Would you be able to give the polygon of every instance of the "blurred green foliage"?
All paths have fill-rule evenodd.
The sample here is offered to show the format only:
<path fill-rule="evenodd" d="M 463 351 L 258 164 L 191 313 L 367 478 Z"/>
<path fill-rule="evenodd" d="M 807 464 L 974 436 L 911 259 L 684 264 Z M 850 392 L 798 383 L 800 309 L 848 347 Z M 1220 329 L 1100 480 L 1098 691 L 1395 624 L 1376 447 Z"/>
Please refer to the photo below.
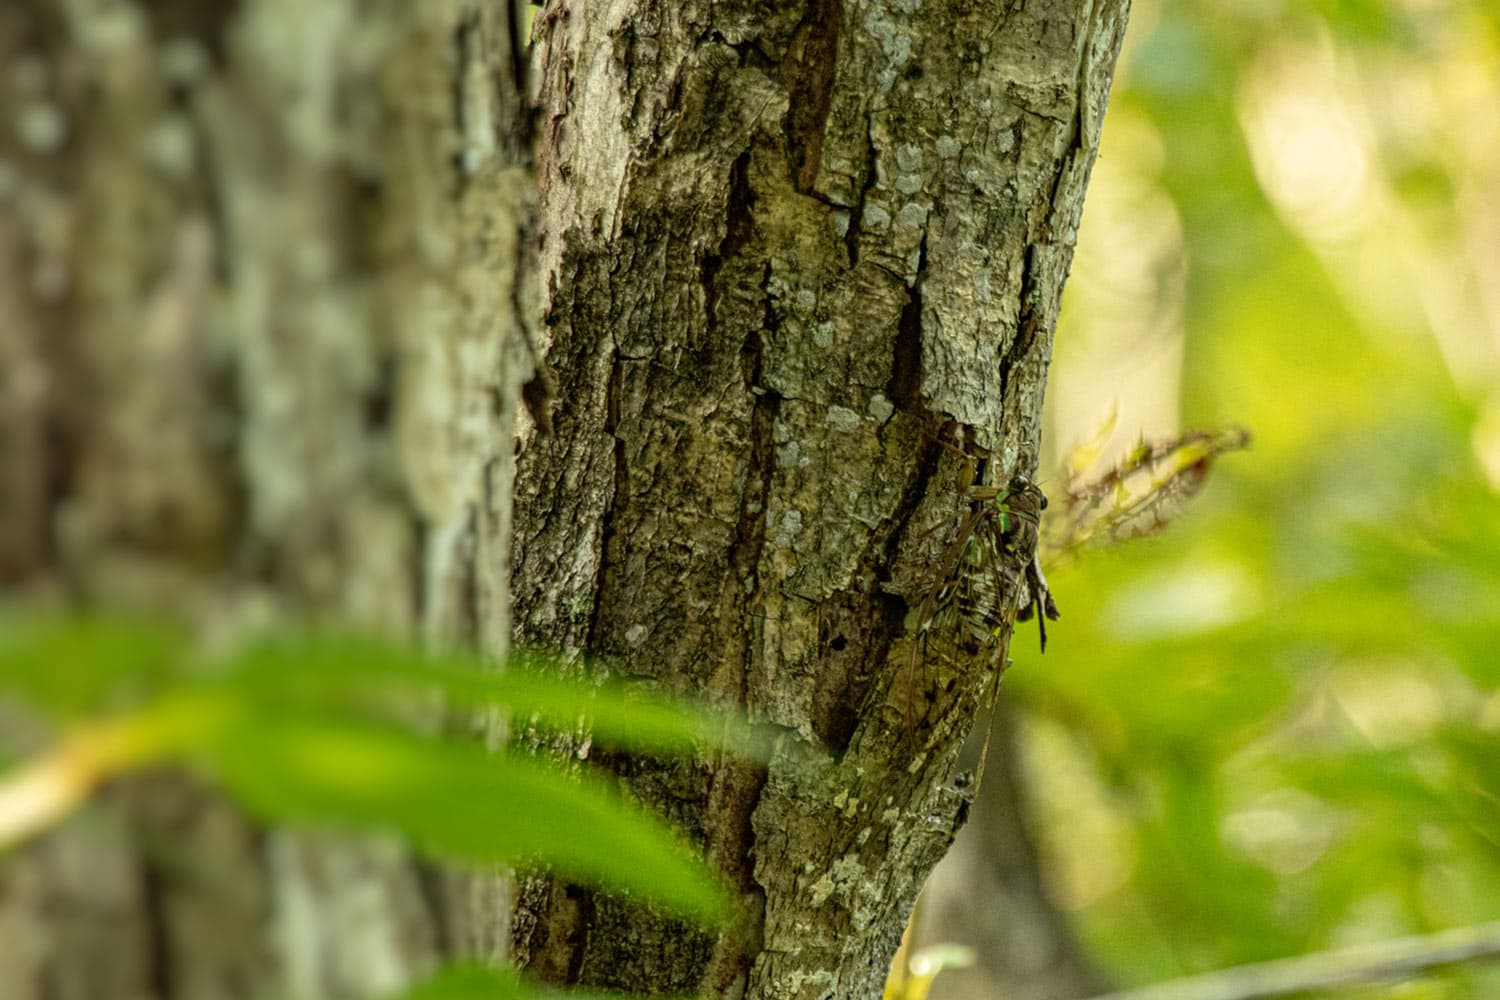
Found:
<path fill-rule="evenodd" d="M 513 749 L 487 754 L 474 737 L 445 724 L 450 709 L 504 712 L 515 726 L 590 733 L 599 742 L 655 753 L 721 749 L 751 755 L 765 752 L 753 730 L 732 718 L 617 686 L 563 682 L 542 658 L 518 656 L 501 672 L 471 656 L 427 655 L 389 643 L 341 636 L 284 634 L 212 652 L 197 638 L 160 624 L 71 617 L 50 619 L 13 616 L 0 621 L 0 711 L 27 724 L 5 726 L 2 741 L 18 761 L 0 773 L 0 850 L 63 820 L 107 781 L 149 767 L 181 764 L 226 792 L 254 815 L 269 822 L 400 837 L 433 860 L 549 865 L 566 876 L 628 892 L 703 924 L 729 920 L 734 905 L 722 881 L 666 824 L 623 798 L 611 781 Z M 526 997 L 535 992 L 511 973 L 465 967 L 445 970 L 411 997 Z"/>
<path fill-rule="evenodd" d="M 1255 431 L 1254 451 L 1222 460 L 1202 498 L 1166 534 L 1084 559 L 1052 576 L 1064 618 L 1044 660 L 1021 654 L 1005 684 L 1025 704 L 1033 791 L 1053 889 L 1103 972 L 1123 985 L 1500 918 L 1500 238 L 1500 7 L 1475 0 L 1312 2 L 1138 2 L 1108 117 L 1058 341 L 1050 436 L 1062 446 L 1084 439 L 1116 402 L 1122 438 L 1237 422 Z M 1494 966 L 1438 974 L 1401 995 L 1450 998 L 1500 997 Z"/>
<path fill-rule="evenodd" d="M 568 1000 L 621 1000 L 621 994 L 594 993 L 578 990 L 561 991 L 542 988 L 529 983 L 512 970 L 467 963 L 456 963 L 436 973 L 427 980 L 401 995 L 395 1000 L 559 1000 L 564 997 Z"/>
<path fill-rule="evenodd" d="M 462 964 L 446 968 L 401 996 L 400 1000 L 526 1000 L 527 994 L 517 975 L 510 971 L 481 966 Z"/>

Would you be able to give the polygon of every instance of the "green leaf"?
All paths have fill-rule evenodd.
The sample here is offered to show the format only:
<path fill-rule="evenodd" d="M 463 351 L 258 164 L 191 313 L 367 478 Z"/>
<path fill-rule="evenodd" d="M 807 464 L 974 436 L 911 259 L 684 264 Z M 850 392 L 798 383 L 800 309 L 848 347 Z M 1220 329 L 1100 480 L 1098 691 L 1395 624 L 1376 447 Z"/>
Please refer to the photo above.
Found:
<path fill-rule="evenodd" d="M 566 729 L 586 724 L 595 740 L 627 749 L 680 754 L 708 744 L 760 760 L 768 757 L 768 735 L 724 711 L 655 696 L 636 687 L 614 684 L 600 685 L 562 679 L 545 653 L 517 653 L 503 670 L 472 656 L 455 653 L 433 655 L 379 641 L 349 636 L 277 636 L 248 646 L 229 668 L 260 698 L 328 705 L 396 696 L 398 705 L 409 706 L 415 691 L 435 688 L 456 704 L 472 707 L 493 706 L 510 709 L 518 720 Z"/>
<path fill-rule="evenodd" d="M 59 716 L 97 721 L 127 694 L 146 703 L 111 720 L 101 773 L 169 758 L 203 761 L 251 809 L 268 819 L 321 823 L 349 830 L 384 830 L 403 834 L 428 855 L 477 861 L 544 862 L 575 878 L 627 890 L 702 922 L 720 922 L 728 912 L 727 896 L 716 879 L 663 823 L 622 800 L 606 783 L 573 777 L 528 757 L 486 755 L 473 746 L 420 738 L 399 728 L 423 695 L 441 693 L 459 704 L 504 706 L 528 722 L 568 727 L 587 723 L 597 735 L 639 749 L 670 751 L 729 741 L 748 747 L 754 740 L 750 728 L 715 714 L 627 690 L 560 681 L 537 670 L 493 671 L 477 658 L 457 655 L 430 657 L 392 644 L 352 638 L 276 637 L 242 649 L 211 669 L 195 658 L 185 634 L 159 626 L 119 620 L 58 618 L 22 622 L 0 635 L 0 689 Z"/>
<path fill-rule="evenodd" d="M 579 880 L 625 889 L 703 923 L 722 923 L 729 911 L 728 897 L 718 878 L 659 820 L 621 800 L 610 787 L 588 776 L 575 778 L 535 760 L 511 755 L 488 755 L 466 746 L 441 743 L 401 732 L 324 716 L 259 718 L 220 733 L 205 750 L 212 772 L 249 808 L 268 820 L 305 822 L 347 829 L 397 831 L 428 856 L 514 863 L 540 860 Z"/>
<path fill-rule="evenodd" d="M 631 995 L 615 992 L 597 992 L 553 989 L 532 984 L 511 969 L 499 969 L 472 962 L 458 962 L 444 967 L 421 983 L 388 1000 L 630 1000 Z"/>
<path fill-rule="evenodd" d="M 390 1000 L 530 1000 L 546 995 L 526 988 L 514 970 L 492 968 L 470 963 L 463 963 L 445 967 L 415 987 L 394 996 Z"/>
<path fill-rule="evenodd" d="M 115 702 L 156 692 L 164 682 L 182 675 L 186 667 L 187 642 L 184 633 L 161 623 L 89 616 L 27 616 L 13 610 L 0 616 L 0 689 L 54 716 L 71 717 L 99 710 Z"/>

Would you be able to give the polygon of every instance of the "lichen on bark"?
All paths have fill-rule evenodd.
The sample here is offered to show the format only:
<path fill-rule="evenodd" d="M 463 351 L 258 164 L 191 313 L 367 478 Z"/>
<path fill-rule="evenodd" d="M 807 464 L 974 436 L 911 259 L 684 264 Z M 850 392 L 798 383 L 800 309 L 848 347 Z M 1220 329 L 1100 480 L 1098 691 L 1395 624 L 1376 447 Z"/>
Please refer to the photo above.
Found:
<path fill-rule="evenodd" d="M 962 822 L 968 795 L 954 757 L 991 678 L 983 668 L 946 676 L 913 670 L 907 616 L 931 581 L 936 531 L 962 513 L 950 443 L 987 460 L 992 478 L 1035 473 L 1042 394 L 1059 300 L 1128 4 L 822 0 L 794 7 L 746 3 L 559 2 L 538 18 L 545 342 L 560 384 L 555 437 L 524 439 L 518 475 L 515 594 L 518 637 L 572 653 L 594 653 L 608 671 L 737 704 L 785 733 L 776 759 L 763 771 L 710 757 L 686 765 L 620 764 L 631 788 L 697 838 L 742 891 L 751 926 L 745 934 L 683 947 L 682 930 L 604 895 L 534 880 L 521 897 L 517 957 L 556 978 L 644 991 L 695 989 L 714 994 L 808 998 L 875 995 L 915 892 Z"/>

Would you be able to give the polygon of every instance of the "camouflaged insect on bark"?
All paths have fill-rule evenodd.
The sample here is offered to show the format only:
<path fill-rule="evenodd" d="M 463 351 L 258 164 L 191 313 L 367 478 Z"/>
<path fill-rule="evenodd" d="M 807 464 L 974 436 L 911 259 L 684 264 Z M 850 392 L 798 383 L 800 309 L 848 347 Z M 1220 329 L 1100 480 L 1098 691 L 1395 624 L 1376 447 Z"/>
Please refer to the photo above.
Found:
<path fill-rule="evenodd" d="M 919 641 L 913 645 L 913 671 L 939 659 L 959 669 L 994 671 L 997 678 L 1007 665 L 1009 638 L 1013 622 L 1037 616 L 1042 651 L 1046 644 L 1045 619 L 1058 620 L 1059 613 L 1036 558 L 1041 516 L 1048 502 L 1041 489 L 1023 477 L 1013 477 L 1004 491 L 994 486 L 971 486 L 966 493 L 970 507 L 942 555 L 936 582 L 917 609 L 915 625 Z"/>

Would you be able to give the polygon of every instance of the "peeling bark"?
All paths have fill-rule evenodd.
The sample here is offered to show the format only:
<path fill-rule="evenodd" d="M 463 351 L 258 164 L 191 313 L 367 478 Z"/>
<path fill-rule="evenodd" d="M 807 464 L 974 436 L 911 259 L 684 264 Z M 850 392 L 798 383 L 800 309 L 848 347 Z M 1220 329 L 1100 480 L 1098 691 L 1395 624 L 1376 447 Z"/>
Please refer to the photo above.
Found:
<path fill-rule="evenodd" d="M 0 15 L 0 511 L 0 581 L 5 597 L 183 615 L 222 633 L 282 619 L 313 619 L 476 645 L 498 655 L 507 645 L 512 414 L 531 365 L 522 324 L 536 309 L 525 239 L 534 222 L 520 66 L 509 11 L 477 0 L 194 3 L 23 0 L 0 8 Z M 0 995 L 9 999 L 361 997 L 398 987 L 445 953 L 503 948 L 504 886 L 488 878 L 450 885 L 397 850 L 252 830 L 223 805 L 182 781 L 152 780 L 117 789 L 74 822 L 0 866 Z"/>
<path fill-rule="evenodd" d="M 700 936 L 608 895 L 533 878 L 521 892 L 515 926 L 516 957 L 553 979 L 638 990 L 807 999 L 877 995 L 915 893 L 962 823 L 970 797 L 955 756 L 992 679 L 986 670 L 916 670 L 905 620 L 926 591 L 941 534 L 964 510 L 949 442 L 986 461 L 990 481 L 1035 473 L 1042 396 L 1058 308 L 1128 3 L 819 0 L 790 8 L 748 3 L 553 2 L 539 17 L 543 339 L 559 384 L 555 437 L 524 436 L 517 481 L 515 616 L 519 640 L 598 659 L 609 672 L 739 705 L 786 733 L 768 770 L 708 757 L 691 762 L 612 761 L 633 791 L 699 840 L 742 893 L 750 924 L 739 936 Z"/>

